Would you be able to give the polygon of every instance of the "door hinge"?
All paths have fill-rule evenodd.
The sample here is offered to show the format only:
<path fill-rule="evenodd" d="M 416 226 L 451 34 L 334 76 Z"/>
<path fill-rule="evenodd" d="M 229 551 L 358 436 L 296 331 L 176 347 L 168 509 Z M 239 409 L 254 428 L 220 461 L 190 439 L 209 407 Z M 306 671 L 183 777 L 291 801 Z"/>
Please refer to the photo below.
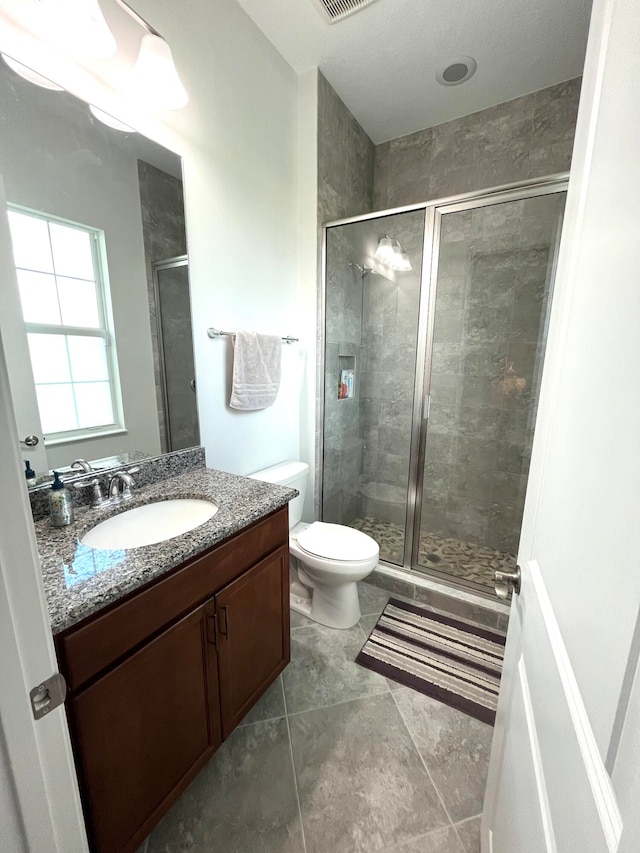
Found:
<path fill-rule="evenodd" d="M 51 677 L 41 682 L 31 690 L 29 695 L 34 719 L 38 720 L 50 712 L 64 703 L 67 691 L 67 686 L 64 677 L 59 673 L 54 673 Z"/>
<path fill-rule="evenodd" d="M 430 415 L 430 409 L 431 399 L 430 394 L 426 394 L 424 401 L 424 418 L 425 420 L 429 419 Z"/>

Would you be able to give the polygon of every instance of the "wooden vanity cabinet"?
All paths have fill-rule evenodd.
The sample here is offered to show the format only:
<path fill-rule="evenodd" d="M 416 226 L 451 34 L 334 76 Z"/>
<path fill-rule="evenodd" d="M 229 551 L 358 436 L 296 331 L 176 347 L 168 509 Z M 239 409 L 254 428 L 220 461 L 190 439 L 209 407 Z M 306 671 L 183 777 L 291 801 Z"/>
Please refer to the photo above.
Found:
<path fill-rule="evenodd" d="M 224 739 L 228 736 L 286 665 L 290 655 L 288 622 L 289 600 L 289 566 L 288 547 L 283 547 L 263 560 L 215 596 L 222 733 Z M 282 627 L 286 620 L 288 631 L 284 635 Z"/>
<path fill-rule="evenodd" d="M 210 628 L 214 608 L 212 600 L 191 612 L 70 700 L 70 712 L 74 723 L 76 751 L 85 784 L 86 802 L 92 839 L 97 850 L 122 851 L 140 826 L 140 817 L 152 822 L 165 811 L 165 802 L 177 786 L 182 787 L 202 767 L 221 742 L 216 650 Z"/>
<path fill-rule="evenodd" d="M 70 689 L 66 705 L 91 848 L 98 853 L 132 853 L 290 660 L 288 518 L 286 507 L 113 606 L 56 637 L 59 660 Z M 139 636 L 143 624 L 146 636 Z"/>

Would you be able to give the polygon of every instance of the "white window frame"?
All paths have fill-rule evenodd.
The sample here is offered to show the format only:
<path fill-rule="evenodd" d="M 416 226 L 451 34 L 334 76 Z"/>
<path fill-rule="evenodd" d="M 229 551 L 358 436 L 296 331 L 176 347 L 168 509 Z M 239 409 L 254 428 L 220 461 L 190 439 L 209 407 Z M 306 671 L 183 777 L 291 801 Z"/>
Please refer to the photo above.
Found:
<path fill-rule="evenodd" d="M 108 272 L 105 235 L 104 230 L 7 202 L 7 210 L 51 223 L 59 224 L 82 231 L 90 235 L 90 240 L 98 309 L 99 327 L 94 328 L 65 325 L 25 322 L 25 333 L 48 334 L 62 336 L 83 336 L 100 338 L 104 341 L 114 421 L 110 423 L 91 427 L 47 433 L 44 437 L 47 445 L 57 445 L 106 436 L 125 431 L 124 417 L 113 320 Z M 15 266 L 17 270 L 24 270 L 42 273 L 42 271 Z M 54 260 L 54 271 L 50 274 L 56 276 Z"/>

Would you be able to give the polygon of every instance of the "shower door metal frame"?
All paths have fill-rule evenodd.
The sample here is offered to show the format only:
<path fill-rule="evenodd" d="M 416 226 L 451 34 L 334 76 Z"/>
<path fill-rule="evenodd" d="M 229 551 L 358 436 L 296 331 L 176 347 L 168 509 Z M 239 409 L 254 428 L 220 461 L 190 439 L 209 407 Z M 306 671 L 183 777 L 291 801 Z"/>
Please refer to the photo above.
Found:
<path fill-rule="evenodd" d="M 475 197 L 436 203 L 433 207 L 432 233 L 429 238 L 432 250 L 428 265 L 423 271 L 421 290 L 421 318 L 424 300 L 428 305 L 426 312 L 426 325 L 417 333 L 425 342 L 425 356 L 421 378 L 416 369 L 416 382 L 414 395 L 415 411 L 412 440 L 418 447 L 416 467 L 409 468 L 412 479 L 410 489 L 416 489 L 407 506 L 407 528 L 405 536 L 405 556 L 403 568 L 422 575 L 429 576 L 493 599 L 495 594 L 492 589 L 436 569 L 419 566 L 420 531 L 426 455 L 426 441 L 429 417 L 429 400 L 431 388 L 431 370 L 436 307 L 440 241 L 442 217 L 448 214 L 470 210 L 547 195 L 566 193 L 568 185 L 568 175 L 558 175 L 551 179 Z"/>
<path fill-rule="evenodd" d="M 431 373 L 439 252 L 440 224 L 443 214 L 567 191 L 569 174 L 565 172 L 543 177 L 445 197 L 433 200 L 330 221 L 322 226 L 322 241 L 320 261 L 321 286 L 319 308 L 319 319 L 321 326 L 319 362 L 321 425 L 317 446 L 318 458 L 324 460 L 324 429 L 325 391 L 327 238 L 328 229 L 335 227 L 399 214 L 424 210 L 425 220 L 417 333 L 417 346 L 411 435 L 409 449 L 409 475 L 405 527 L 403 565 L 381 561 L 381 565 L 397 570 L 432 578 L 447 585 L 472 591 L 478 595 L 494 599 L 493 590 L 438 570 L 418 566 L 419 534 L 423 492 L 428 406 Z M 323 498 L 323 476 L 320 476 L 316 491 L 321 517 Z"/>

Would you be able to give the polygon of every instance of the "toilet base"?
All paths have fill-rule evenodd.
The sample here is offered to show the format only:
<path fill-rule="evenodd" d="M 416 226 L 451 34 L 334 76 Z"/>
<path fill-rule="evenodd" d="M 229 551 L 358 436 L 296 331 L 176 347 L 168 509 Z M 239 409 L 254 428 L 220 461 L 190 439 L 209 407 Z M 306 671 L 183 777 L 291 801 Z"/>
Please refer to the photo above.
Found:
<path fill-rule="evenodd" d="M 343 629 L 349 629 L 359 622 L 361 615 L 359 603 L 357 584 L 353 582 L 333 587 L 327 587 L 320 590 L 317 586 L 310 591 L 310 597 L 303 597 L 290 592 L 290 605 L 291 609 L 318 623 L 332 628 Z"/>

